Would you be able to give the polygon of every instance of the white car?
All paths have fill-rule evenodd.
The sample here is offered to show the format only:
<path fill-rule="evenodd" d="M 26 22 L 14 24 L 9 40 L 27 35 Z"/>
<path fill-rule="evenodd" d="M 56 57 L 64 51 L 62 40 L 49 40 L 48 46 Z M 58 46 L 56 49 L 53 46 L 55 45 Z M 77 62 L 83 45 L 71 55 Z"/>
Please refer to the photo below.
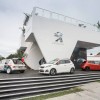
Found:
<path fill-rule="evenodd" d="M 5 59 L 1 61 L 0 62 L 0 71 L 3 71 L 9 74 L 13 72 L 14 71 L 20 71 L 20 73 L 24 73 L 25 69 L 26 69 L 25 65 L 21 60 L 17 58 L 12 58 L 14 59 Z"/>
<path fill-rule="evenodd" d="M 50 63 L 42 64 L 39 69 L 39 73 L 45 74 L 56 75 L 58 73 L 67 73 L 65 72 L 74 73 L 75 71 L 75 67 L 71 60 L 67 59 L 60 59 L 62 60 L 58 59 L 55 59 L 55 60 L 48 62 Z"/>

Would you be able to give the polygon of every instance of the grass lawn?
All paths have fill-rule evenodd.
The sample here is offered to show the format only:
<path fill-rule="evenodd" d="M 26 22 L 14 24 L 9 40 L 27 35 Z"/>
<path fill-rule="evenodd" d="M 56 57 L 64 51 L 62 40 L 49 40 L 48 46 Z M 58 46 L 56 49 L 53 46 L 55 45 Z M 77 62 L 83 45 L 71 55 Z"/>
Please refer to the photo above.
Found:
<path fill-rule="evenodd" d="M 52 93 L 39 96 L 27 98 L 25 99 L 20 99 L 23 100 L 44 100 L 50 98 L 61 96 L 72 93 L 83 91 L 84 90 L 78 87 L 74 87 L 76 88 L 73 88 L 61 91 Z"/>
<path fill-rule="evenodd" d="M 100 82 L 100 80 L 98 80 L 95 82 Z"/>

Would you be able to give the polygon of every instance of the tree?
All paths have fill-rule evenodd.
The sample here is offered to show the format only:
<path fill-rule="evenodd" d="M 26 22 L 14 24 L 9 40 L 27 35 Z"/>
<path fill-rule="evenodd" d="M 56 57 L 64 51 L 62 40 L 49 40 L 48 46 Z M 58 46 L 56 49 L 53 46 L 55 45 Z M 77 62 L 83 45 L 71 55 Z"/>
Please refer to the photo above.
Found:
<path fill-rule="evenodd" d="M 100 24 L 98 20 L 97 24 L 97 28 L 100 29 Z"/>
<path fill-rule="evenodd" d="M 10 54 L 7 58 L 7 59 L 16 58 L 17 58 L 17 55 L 15 54 Z"/>
<path fill-rule="evenodd" d="M 18 49 L 17 52 L 17 56 L 18 58 L 22 58 L 23 56 L 23 54 L 24 52 Z"/>
<path fill-rule="evenodd" d="M 0 55 L 0 61 L 4 59 L 6 59 Z"/>
<path fill-rule="evenodd" d="M 16 52 L 17 53 L 11 54 L 6 58 L 8 59 L 17 58 L 21 59 L 23 56 L 23 51 L 22 51 L 18 49 Z"/>

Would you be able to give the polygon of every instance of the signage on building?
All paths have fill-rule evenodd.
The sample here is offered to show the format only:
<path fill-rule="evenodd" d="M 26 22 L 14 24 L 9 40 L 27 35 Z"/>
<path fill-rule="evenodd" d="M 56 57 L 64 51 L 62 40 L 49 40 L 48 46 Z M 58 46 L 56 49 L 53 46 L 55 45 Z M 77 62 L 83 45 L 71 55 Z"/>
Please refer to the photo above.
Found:
<path fill-rule="evenodd" d="M 55 32 L 57 33 L 54 33 L 55 38 L 55 42 L 53 43 L 58 44 L 63 44 L 63 33 L 59 32 Z"/>

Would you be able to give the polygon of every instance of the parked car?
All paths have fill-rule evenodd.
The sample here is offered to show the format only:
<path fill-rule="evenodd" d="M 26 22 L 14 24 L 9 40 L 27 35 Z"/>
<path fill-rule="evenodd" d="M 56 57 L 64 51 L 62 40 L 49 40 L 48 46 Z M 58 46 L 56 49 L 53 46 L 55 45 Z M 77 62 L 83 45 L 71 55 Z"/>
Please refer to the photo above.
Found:
<path fill-rule="evenodd" d="M 56 75 L 58 73 L 66 73 L 64 72 L 74 73 L 75 72 L 75 68 L 74 65 L 71 60 L 67 59 L 56 59 L 54 60 L 49 62 L 45 64 L 42 64 L 40 68 L 39 69 L 39 73 L 45 74 Z"/>
<path fill-rule="evenodd" d="M 94 70 L 100 70 L 100 61 L 96 61 L 91 60 L 87 61 L 84 61 L 81 65 L 82 70 L 87 70 L 85 71 Z"/>
<path fill-rule="evenodd" d="M 12 58 L 14 59 L 5 59 L 1 61 L 0 62 L 0 71 L 3 71 L 9 74 L 13 72 L 14 71 L 20 71 L 20 73 L 24 73 L 24 72 L 26 68 L 25 69 L 25 65 L 20 59 L 16 58 Z"/>

